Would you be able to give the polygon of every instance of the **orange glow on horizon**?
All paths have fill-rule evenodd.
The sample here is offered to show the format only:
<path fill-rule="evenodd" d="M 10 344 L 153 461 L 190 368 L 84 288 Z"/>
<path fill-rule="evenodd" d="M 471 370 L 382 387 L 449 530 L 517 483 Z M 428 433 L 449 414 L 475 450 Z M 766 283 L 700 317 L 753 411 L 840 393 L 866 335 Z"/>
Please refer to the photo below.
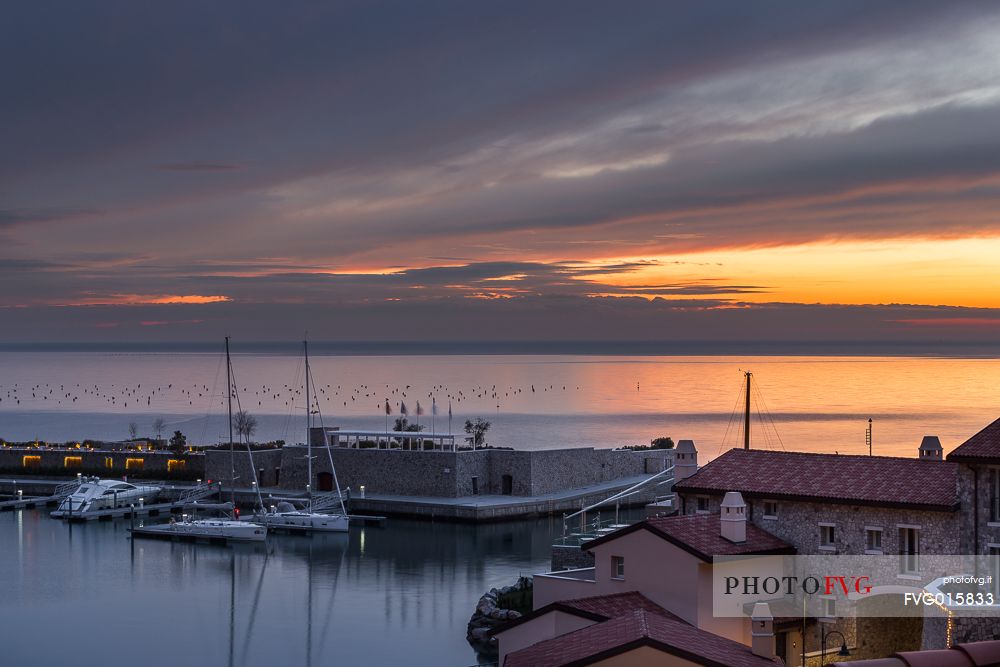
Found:
<path fill-rule="evenodd" d="M 226 302 L 232 301 L 231 297 L 220 295 L 150 295 L 117 293 L 107 295 L 88 297 L 65 303 L 55 304 L 66 306 L 105 306 L 109 305 L 116 306 L 153 305 L 194 304 L 204 304 Z"/>
<path fill-rule="evenodd" d="M 715 251 L 657 257 L 658 262 L 628 273 L 589 276 L 593 280 L 607 284 L 634 288 L 634 296 L 644 296 L 641 286 L 697 283 L 757 287 L 762 291 L 706 294 L 703 298 L 720 298 L 751 303 L 781 302 L 837 305 L 900 304 L 1000 308 L 1000 271 L 995 258 L 1000 257 L 1000 236 L 946 240 L 914 239 L 815 243 L 791 246 Z M 668 299 L 698 298 L 689 294 L 659 295 Z M 651 288 L 646 298 L 657 296 Z M 615 261 L 632 261 L 628 257 Z"/>

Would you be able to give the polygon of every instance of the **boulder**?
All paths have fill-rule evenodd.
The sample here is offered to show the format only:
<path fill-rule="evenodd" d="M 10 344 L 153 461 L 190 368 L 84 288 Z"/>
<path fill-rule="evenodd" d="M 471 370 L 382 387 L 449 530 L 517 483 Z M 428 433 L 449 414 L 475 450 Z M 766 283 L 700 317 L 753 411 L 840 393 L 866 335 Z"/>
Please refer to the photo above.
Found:
<path fill-rule="evenodd" d="M 469 637 L 470 641 L 479 642 L 485 642 L 488 638 L 488 634 L 491 628 L 484 627 L 480 628 L 475 628 L 469 631 Z"/>

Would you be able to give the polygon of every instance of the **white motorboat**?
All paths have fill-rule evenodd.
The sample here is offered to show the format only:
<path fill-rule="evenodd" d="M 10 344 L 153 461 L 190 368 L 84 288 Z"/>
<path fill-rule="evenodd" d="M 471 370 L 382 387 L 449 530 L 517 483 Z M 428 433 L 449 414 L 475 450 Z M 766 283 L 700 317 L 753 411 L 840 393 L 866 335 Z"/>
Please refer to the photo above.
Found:
<path fill-rule="evenodd" d="M 312 511 L 296 509 L 290 502 L 280 502 L 268 512 L 255 515 L 251 520 L 275 529 L 293 530 L 303 530 L 315 532 L 347 532 L 349 528 L 349 518 L 343 514 L 326 514 Z"/>
<path fill-rule="evenodd" d="M 118 480 L 91 478 L 84 478 L 80 486 L 70 495 L 64 498 L 56 510 L 50 514 L 56 518 L 84 513 L 90 511 L 108 509 L 136 504 L 153 503 L 161 493 L 161 487 L 149 485 L 137 485 Z"/>
<path fill-rule="evenodd" d="M 267 533 L 267 526 L 252 522 L 226 519 L 190 519 L 185 517 L 178 521 L 172 520 L 161 528 L 162 532 L 190 538 L 223 539 L 230 541 L 244 541 L 248 542 L 265 541 Z"/>

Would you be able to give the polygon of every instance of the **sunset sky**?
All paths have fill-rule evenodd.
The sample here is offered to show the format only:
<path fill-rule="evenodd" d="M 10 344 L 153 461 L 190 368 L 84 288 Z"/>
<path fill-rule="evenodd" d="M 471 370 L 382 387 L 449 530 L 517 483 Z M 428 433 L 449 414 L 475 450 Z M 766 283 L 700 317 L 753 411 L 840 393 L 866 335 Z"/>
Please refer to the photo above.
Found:
<path fill-rule="evenodd" d="M 319 340 L 993 341 L 1000 338 L 1000 4 L 981 2 L 495 2 L 29 2 L 7 6 L 0 34 L 0 342 L 173 340 L 208 341 L 230 332 L 248 340 L 298 339 L 304 329 Z"/>

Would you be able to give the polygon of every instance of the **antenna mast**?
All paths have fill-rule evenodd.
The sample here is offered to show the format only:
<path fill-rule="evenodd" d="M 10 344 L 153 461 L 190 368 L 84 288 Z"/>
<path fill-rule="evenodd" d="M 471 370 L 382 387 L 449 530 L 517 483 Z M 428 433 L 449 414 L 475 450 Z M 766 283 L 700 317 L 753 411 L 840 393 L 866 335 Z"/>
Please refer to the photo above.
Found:
<path fill-rule="evenodd" d="M 869 456 L 872 456 L 873 429 L 873 422 L 872 418 L 869 418 L 868 423 L 868 427 L 866 431 L 866 440 L 869 451 Z"/>
<path fill-rule="evenodd" d="M 229 344 L 229 337 L 225 336 L 225 343 L 227 370 L 227 390 L 228 410 L 229 432 L 229 440 L 231 459 L 231 500 L 234 510 L 236 506 L 235 497 L 235 455 L 233 438 L 232 409 L 232 374 Z"/>
<path fill-rule="evenodd" d="M 312 491 L 311 484 L 313 479 L 312 466 L 311 443 L 311 413 L 310 390 L 310 372 L 308 352 L 308 342 L 304 339 L 305 377 L 305 390 L 307 421 L 307 468 L 308 482 L 306 488 L 311 512 Z"/>
<path fill-rule="evenodd" d="M 746 379 L 746 388 L 744 424 L 744 449 L 749 451 L 751 442 L 750 431 L 751 392 L 751 384 L 752 372 L 748 371 L 744 372 Z"/>

